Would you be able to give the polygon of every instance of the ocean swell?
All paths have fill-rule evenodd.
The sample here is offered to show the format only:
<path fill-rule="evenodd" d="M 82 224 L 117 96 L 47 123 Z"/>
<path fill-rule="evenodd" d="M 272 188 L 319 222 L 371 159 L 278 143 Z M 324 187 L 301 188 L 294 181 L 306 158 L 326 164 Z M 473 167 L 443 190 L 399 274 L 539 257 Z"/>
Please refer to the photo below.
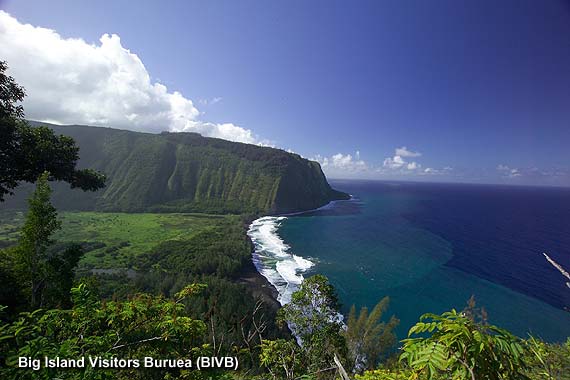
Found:
<path fill-rule="evenodd" d="M 292 293 L 297 290 L 303 279 L 303 274 L 315 264 L 309 260 L 298 256 L 290 252 L 290 248 L 278 235 L 277 230 L 283 221 L 288 218 L 284 216 L 266 216 L 253 221 L 250 226 L 247 233 L 254 245 L 253 262 L 258 271 L 277 289 L 279 295 L 277 300 L 282 306 L 290 302 Z"/>

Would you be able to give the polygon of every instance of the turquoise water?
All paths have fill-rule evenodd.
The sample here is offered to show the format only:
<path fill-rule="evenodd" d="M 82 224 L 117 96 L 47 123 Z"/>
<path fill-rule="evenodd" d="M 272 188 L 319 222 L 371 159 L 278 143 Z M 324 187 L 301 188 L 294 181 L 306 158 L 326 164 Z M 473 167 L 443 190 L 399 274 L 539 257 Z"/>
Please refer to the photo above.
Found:
<path fill-rule="evenodd" d="M 424 186 L 362 182 L 336 182 L 335 188 L 349 192 L 357 199 L 352 201 L 340 202 L 324 210 L 281 220 L 276 232 L 292 254 L 309 260 L 313 265 L 304 267 L 304 276 L 319 273 L 326 275 L 337 289 L 345 312 L 352 305 L 373 307 L 384 295 L 391 298 L 390 314 L 394 314 L 402 321 L 397 334 L 402 338 L 420 315 L 427 312 L 439 313 L 452 308 L 463 309 L 471 295 L 475 296 L 478 305 L 486 308 L 491 323 L 508 329 L 519 336 L 525 336 L 530 332 L 550 341 L 563 341 L 570 335 L 570 313 L 557 306 L 557 302 L 567 302 L 564 279 L 542 259 L 539 251 L 530 261 L 515 244 L 520 227 L 511 221 L 504 225 L 512 226 L 513 231 L 507 231 L 503 225 L 490 228 L 491 219 L 499 223 L 508 215 L 507 208 L 492 207 L 485 212 L 472 211 L 473 217 L 465 214 L 478 198 L 466 198 L 461 192 L 479 194 L 478 189 L 459 187 L 445 190 L 454 193 L 453 197 L 443 191 Z M 557 241 L 557 253 L 567 255 L 565 233 L 550 237 L 547 229 L 549 214 L 536 215 L 536 210 L 551 206 L 541 205 L 532 211 L 533 221 L 544 220 L 541 226 L 533 224 L 536 235 L 533 240 Z M 484 234 L 486 228 L 493 233 L 512 236 L 512 242 L 502 243 L 500 251 L 496 249 L 493 239 Z M 493 205 L 494 193 L 489 191 L 476 207 L 477 211 Z M 551 202 L 554 208 L 559 200 L 547 194 L 537 202 Z M 512 266 L 519 265 L 521 269 L 510 273 L 501 263 L 510 261 Z M 452 208 L 441 202 L 452 198 L 457 202 Z M 460 215 L 466 219 L 454 219 L 453 226 L 445 225 L 455 216 Z M 462 264 L 464 255 L 474 264 Z M 522 218 L 520 203 L 516 208 L 518 217 Z M 468 200 L 470 204 L 462 208 L 457 205 Z M 566 214 L 558 223 L 567 223 Z M 476 263 L 485 263 L 479 271 Z M 533 289 L 525 294 L 525 288 Z M 421 222 L 428 219 L 431 224 Z"/>

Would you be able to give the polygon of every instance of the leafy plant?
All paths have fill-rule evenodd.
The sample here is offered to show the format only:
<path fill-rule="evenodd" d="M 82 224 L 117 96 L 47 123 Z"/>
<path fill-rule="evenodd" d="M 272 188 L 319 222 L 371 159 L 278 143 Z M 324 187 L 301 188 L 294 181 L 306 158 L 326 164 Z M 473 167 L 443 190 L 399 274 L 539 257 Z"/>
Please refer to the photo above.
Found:
<path fill-rule="evenodd" d="M 405 362 L 415 371 L 416 375 L 425 374 L 431 380 L 441 374 L 456 379 L 470 379 L 474 380 L 485 379 L 493 380 L 506 379 L 525 379 L 523 372 L 525 365 L 523 361 L 524 348 L 519 339 L 507 331 L 497 327 L 476 322 L 463 314 L 453 310 L 440 315 L 430 314 L 423 315 L 418 323 L 409 330 L 408 339 L 403 340 L 403 351 L 399 359 Z M 420 337 L 409 338 L 414 335 L 425 335 Z"/>
<path fill-rule="evenodd" d="M 146 356 L 161 358 L 194 358 L 198 356 L 212 354 L 210 347 L 202 343 L 207 328 L 203 321 L 193 319 L 185 315 L 183 300 L 200 292 L 204 286 L 195 284 L 185 287 L 172 299 L 144 294 L 134 295 L 130 300 L 103 302 L 83 283 L 71 290 L 74 306 L 69 310 L 40 310 L 22 313 L 14 322 L 0 324 L 0 358 L 7 366 L 0 369 L 0 378 L 5 379 L 43 378 L 78 379 L 162 379 L 168 374 L 184 378 L 201 378 L 201 373 L 175 369 L 156 369 L 151 371 L 140 368 L 111 369 L 86 367 L 77 369 L 43 368 L 39 371 L 28 371 L 16 368 L 19 356 L 38 358 L 48 357 L 73 358 L 97 356 L 103 359 L 140 359 Z"/>
<path fill-rule="evenodd" d="M 316 374 L 316 378 L 333 378 L 337 367 L 334 359 L 336 354 L 345 360 L 347 356 L 346 340 L 342 334 L 342 318 L 339 312 L 339 302 L 334 288 L 323 275 L 315 275 L 304 280 L 299 290 L 293 293 L 291 302 L 283 307 L 279 313 L 279 320 L 283 323 L 287 323 L 293 333 L 297 337 L 303 353 L 303 358 L 308 374 Z"/>
<path fill-rule="evenodd" d="M 260 364 L 267 369 L 273 378 L 274 379 L 280 379 L 291 380 L 296 379 L 299 375 L 303 373 L 302 362 L 302 353 L 300 347 L 292 340 L 279 339 L 277 340 L 263 340 L 261 345 Z"/>
<path fill-rule="evenodd" d="M 528 365 L 527 373 L 532 379 L 543 380 L 566 380 L 570 379 L 570 338 L 563 344 L 549 344 L 540 340 L 532 336 L 524 343 L 527 350 L 527 354 L 525 360 Z"/>
<path fill-rule="evenodd" d="M 362 307 L 357 317 L 356 313 L 356 309 L 354 305 L 351 307 L 347 321 L 346 329 L 343 333 L 346 339 L 350 357 L 356 370 L 371 369 L 375 368 L 381 358 L 396 342 L 396 337 L 394 330 L 400 322 L 393 315 L 387 323 L 381 321 L 383 315 L 387 309 L 389 304 L 389 298 L 385 297 L 375 306 L 370 314 L 367 307 Z"/>

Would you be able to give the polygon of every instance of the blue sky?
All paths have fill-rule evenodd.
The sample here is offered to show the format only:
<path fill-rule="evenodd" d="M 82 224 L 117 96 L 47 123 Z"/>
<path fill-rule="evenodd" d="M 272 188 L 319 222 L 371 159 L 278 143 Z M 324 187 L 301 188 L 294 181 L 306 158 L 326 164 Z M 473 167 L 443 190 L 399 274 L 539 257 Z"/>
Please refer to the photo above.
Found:
<path fill-rule="evenodd" d="M 11 38 L 0 51 L 11 66 L 14 76 L 28 88 L 29 104 L 24 103 L 30 117 L 64 123 L 77 122 L 153 131 L 162 129 L 189 130 L 240 141 L 270 144 L 319 160 L 329 177 L 395 179 L 552 185 L 570 186 L 570 5 L 563 1 L 355 1 L 290 1 L 286 2 L 242 1 L 103 2 L 0 0 L 5 18 L 17 19 L 17 25 L 4 20 L 4 27 L 13 30 L 25 24 L 57 31 L 64 44 L 53 42 L 60 49 L 70 49 L 66 62 L 46 58 L 46 65 L 37 64 L 35 74 L 32 63 L 49 43 L 22 47 L 35 37 Z M 131 59 L 135 53 L 145 70 L 130 62 L 126 67 L 137 74 L 121 76 L 127 84 L 147 72 L 151 81 L 142 91 L 158 97 L 154 108 L 128 104 L 124 107 L 97 104 L 110 97 L 88 92 L 98 80 L 109 82 L 105 76 L 81 74 L 111 70 L 97 70 L 100 59 L 78 68 L 79 62 L 86 62 L 104 50 L 105 60 Z M 35 79 L 47 64 L 52 72 L 80 74 L 43 75 L 48 78 L 64 77 L 82 90 L 69 96 L 90 98 L 93 104 L 80 103 L 89 118 L 67 107 L 54 111 L 45 99 L 33 98 L 31 91 L 44 92 Z M 87 45 L 104 46 L 101 35 L 117 35 L 106 40 L 108 50 L 75 49 L 69 38 L 82 39 Z M 152 113 L 163 115 L 162 107 L 185 109 L 163 120 Z M 93 110 L 106 110 L 116 116 L 106 118 Z M 176 90 L 186 103 L 176 108 L 179 98 L 173 95 Z M 14 36 L 33 32 L 20 27 Z M 129 50 L 130 58 L 112 52 Z M 126 100 L 133 96 L 120 86 Z M 156 82 L 166 87 L 166 91 L 153 87 Z M 138 111 L 126 116 L 125 109 Z"/>

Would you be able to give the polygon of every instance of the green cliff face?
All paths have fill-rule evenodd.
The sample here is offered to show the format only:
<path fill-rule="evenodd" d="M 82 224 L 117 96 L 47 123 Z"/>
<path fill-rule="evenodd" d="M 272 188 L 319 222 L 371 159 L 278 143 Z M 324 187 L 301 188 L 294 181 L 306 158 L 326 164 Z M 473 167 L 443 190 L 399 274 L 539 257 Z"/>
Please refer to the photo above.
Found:
<path fill-rule="evenodd" d="M 53 199 L 58 207 L 64 209 L 135 212 L 147 211 L 164 212 L 249 213 L 280 213 L 311 209 L 321 206 L 334 199 L 346 199 L 347 195 L 332 189 L 323 174 L 319 164 L 281 150 L 203 137 L 194 133 L 173 133 L 151 134 L 104 128 L 81 126 L 54 126 L 55 132 L 73 137 L 80 147 L 80 167 L 88 167 L 105 173 L 108 178 L 106 188 L 94 193 L 87 193 L 77 190 L 70 190 L 66 184 L 56 184 Z M 6 205 L 19 205 L 19 199 L 11 199 Z"/>

